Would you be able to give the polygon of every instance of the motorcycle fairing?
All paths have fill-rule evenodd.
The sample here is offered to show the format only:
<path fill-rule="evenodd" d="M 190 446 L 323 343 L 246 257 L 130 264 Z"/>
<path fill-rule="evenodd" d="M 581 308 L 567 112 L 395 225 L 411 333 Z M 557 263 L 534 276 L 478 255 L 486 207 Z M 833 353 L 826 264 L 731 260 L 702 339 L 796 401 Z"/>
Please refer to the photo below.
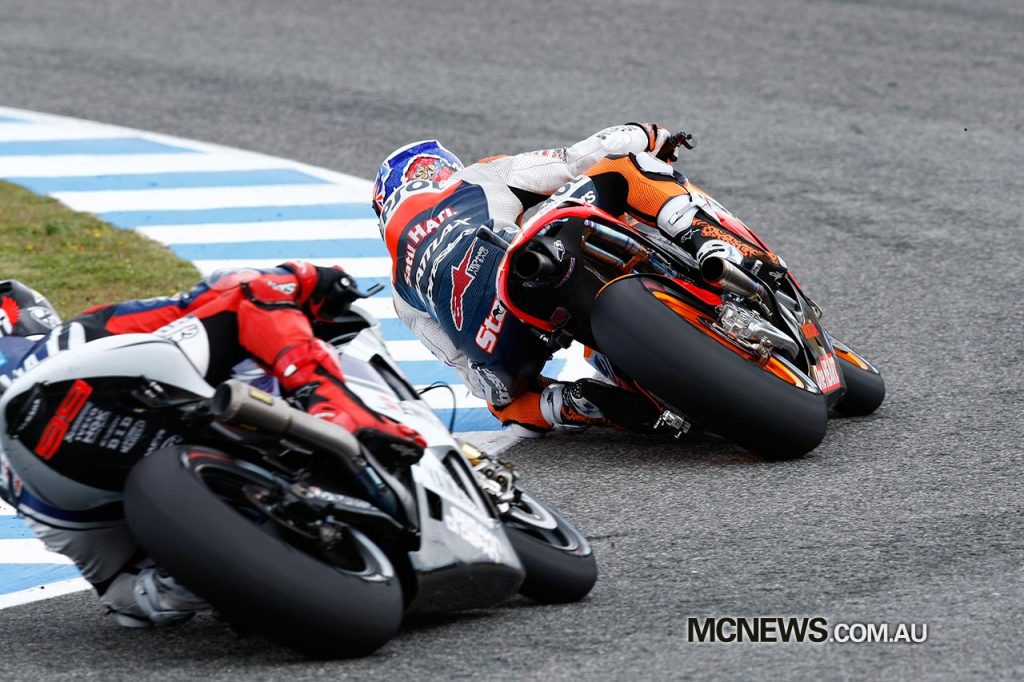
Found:
<path fill-rule="evenodd" d="M 448 446 L 435 446 L 412 468 L 419 510 L 421 541 L 419 550 L 408 554 L 417 577 L 417 593 L 408 609 L 421 613 L 482 607 L 513 597 L 526 574 L 499 521 L 477 488 L 461 454 Z"/>
<path fill-rule="evenodd" d="M 15 380 L 0 399 L 0 415 L 4 423 L 0 436 L 6 456 L 32 493 L 45 503 L 64 510 L 85 510 L 120 501 L 121 493 L 113 489 L 141 454 L 133 451 L 121 454 L 120 447 L 92 449 L 85 457 L 101 457 L 102 464 L 94 474 L 74 458 L 82 443 L 74 441 L 74 435 L 85 425 L 77 422 L 99 417 L 100 412 L 118 413 L 120 419 L 133 419 L 131 426 L 125 423 L 126 433 L 134 427 L 135 448 L 145 448 L 156 441 L 160 430 L 164 429 L 167 441 L 179 433 L 174 424 L 164 425 L 162 418 L 147 417 L 140 421 L 140 406 L 121 402 L 124 394 L 142 386 L 140 377 L 155 383 L 172 396 L 203 398 L 212 396 L 213 391 L 182 351 L 172 342 L 147 334 L 128 334 L 99 339 L 51 358 Z M 79 379 L 91 385 L 103 383 L 104 391 L 94 390 L 71 419 L 48 461 L 36 451 L 42 432 L 54 417 L 70 388 Z M 111 426 L 108 422 L 97 436 L 97 442 Z M 117 389 L 106 395 L 107 382 Z M 141 437 L 149 438 L 143 445 Z M 18 429 L 24 433 L 12 435 Z"/>

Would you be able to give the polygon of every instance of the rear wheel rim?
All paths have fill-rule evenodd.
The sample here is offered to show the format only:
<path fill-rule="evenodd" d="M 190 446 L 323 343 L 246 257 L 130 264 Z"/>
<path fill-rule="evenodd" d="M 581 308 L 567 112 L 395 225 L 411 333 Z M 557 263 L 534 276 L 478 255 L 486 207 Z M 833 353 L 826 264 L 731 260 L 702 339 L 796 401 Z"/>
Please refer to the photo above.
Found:
<path fill-rule="evenodd" d="M 348 525 L 342 527 L 340 541 L 331 548 L 317 547 L 307 535 L 307 542 L 301 542 L 301 534 L 261 505 L 259 499 L 261 495 L 272 496 L 279 483 L 257 467 L 224 455 L 209 453 L 185 453 L 182 458 L 186 467 L 204 487 L 230 507 L 269 535 L 324 563 L 340 573 L 371 582 L 385 581 L 393 577 L 390 563 L 376 545 L 360 531 Z"/>

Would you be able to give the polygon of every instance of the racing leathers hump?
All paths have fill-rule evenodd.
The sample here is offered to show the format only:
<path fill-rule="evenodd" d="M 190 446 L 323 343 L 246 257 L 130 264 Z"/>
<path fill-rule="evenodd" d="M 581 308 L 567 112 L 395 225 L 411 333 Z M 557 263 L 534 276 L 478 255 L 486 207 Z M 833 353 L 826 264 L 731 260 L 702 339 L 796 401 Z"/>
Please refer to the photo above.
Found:
<path fill-rule="evenodd" d="M 474 395 L 498 407 L 508 404 L 534 381 L 549 356 L 547 346 L 524 324 L 508 314 L 496 295 L 496 279 L 503 252 L 475 235 L 480 227 L 496 231 L 508 241 L 515 235 L 522 213 L 609 155 L 635 153 L 655 148 L 659 140 L 651 129 L 635 123 L 605 129 L 567 148 L 547 149 L 482 161 L 467 167 L 441 183 L 418 179 L 399 188 L 386 202 L 380 216 L 381 230 L 393 261 L 392 281 L 396 310 L 400 318 L 438 358 L 456 370 Z"/>

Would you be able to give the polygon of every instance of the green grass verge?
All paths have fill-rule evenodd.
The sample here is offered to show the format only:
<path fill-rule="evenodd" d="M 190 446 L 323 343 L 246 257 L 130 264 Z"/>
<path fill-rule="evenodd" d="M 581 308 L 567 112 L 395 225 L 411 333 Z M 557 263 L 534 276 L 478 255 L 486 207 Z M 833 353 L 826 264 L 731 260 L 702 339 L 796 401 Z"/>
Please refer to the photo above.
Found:
<path fill-rule="evenodd" d="M 0 181 L 0 279 L 18 279 L 46 295 L 64 318 L 69 317 L 92 305 L 134 298 L 146 298 L 191 288 L 199 279 L 199 273 L 189 262 L 179 259 L 166 247 L 134 232 L 113 227 L 90 214 L 75 212 L 53 199 L 39 196 L 13 184 Z"/>

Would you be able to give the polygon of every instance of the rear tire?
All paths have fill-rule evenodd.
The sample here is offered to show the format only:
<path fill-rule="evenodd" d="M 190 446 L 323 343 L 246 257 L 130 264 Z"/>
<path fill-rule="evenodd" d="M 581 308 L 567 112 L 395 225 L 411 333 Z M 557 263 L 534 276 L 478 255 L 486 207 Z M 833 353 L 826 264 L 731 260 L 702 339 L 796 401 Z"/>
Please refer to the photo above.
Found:
<path fill-rule="evenodd" d="M 848 361 L 842 357 L 838 357 L 840 368 L 846 383 L 846 393 L 840 401 L 834 406 L 834 410 L 841 416 L 863 416 L 874 412 L 881 404 L 885 397 L 885 385 L 881 374 L 866 370 Z"/>
<path fill-rule="evenodd" d="M 776 459 L 796 458 L 812 450 L 823 440 L 827 424 L 827 405 L 824 395 L 801 389 L 778 378 L 751 361 L 730 350 L 680 316 L 656 298 L 644 285 L 640 278 L 629 278 L 608 284 L 597 298 L 590 321 L 600 351 L 644 388 L 705 428 L 765 457 Z"/>
<path fill-rule="evenodd" d="M 154 452 L 135 466 L 128 479 L 124 499 L 126 517 L 133 534 L 151 557 L 185 586 L 209 602 L 228 621 L 263 634 L 315 657 L 348 657 L 368 654 L 388 641 L 397 631 L 403 616 L 402 592 L 392 566 L 364 535 L 350 529 L 347 540 L 375 560 L 366 560 L 362 573 L 333 566 L 276 537 L 223 500 L 189 462 L 195 459 L 221 460 L 228 468 L 235 460 L 225 455 L 193 446 L 178 446 Z M 247 470 L 235 463 L 239 472 Z"/>
<path fill-rule="evenodd" d="M 524 492 L 518 517 L 514 514 L 506 523 L 506 533 L 527 573 L 520 589 L 520 594 L 541 603 L 569 603 L 581 600 L 590 592 L 597 580 L 597 564 L 592 548 L 582 534 L 556 511 Z M 531 518 L 546 521 L 545 526 L 554 524 L 555 528 L 546 528 L 532 522 Z"/>

